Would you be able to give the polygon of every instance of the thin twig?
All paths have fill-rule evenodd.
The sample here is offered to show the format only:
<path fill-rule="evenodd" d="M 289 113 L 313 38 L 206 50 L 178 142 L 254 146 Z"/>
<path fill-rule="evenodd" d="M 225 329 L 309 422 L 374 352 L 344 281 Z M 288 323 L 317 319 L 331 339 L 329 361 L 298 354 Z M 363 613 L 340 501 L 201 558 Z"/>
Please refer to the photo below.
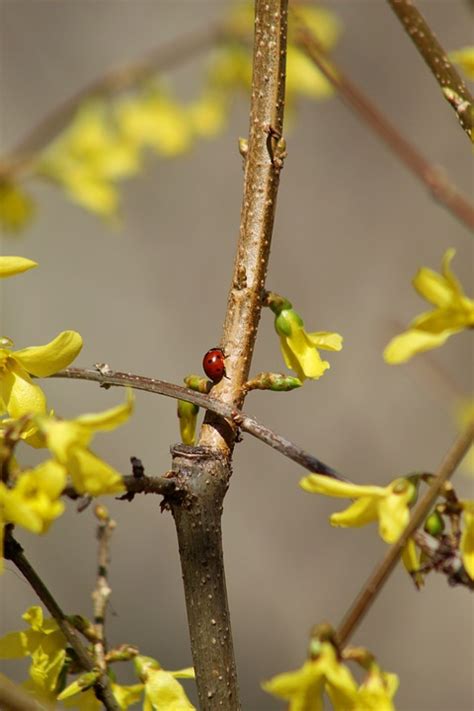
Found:
<path fill-rule="evenodd" d="M 445 98 L 455 111 L 461 126 L 471 140 L 473 139 L 474 114 L 473 99 L 465 84 L 455 68 L 450 61 L 445 51 L 424 18 L 414 4 L 413 0 L 387 0 L 403 26 L 406 32 L 427 64 L 439 85 Z"/>
<path fill-rule="evenodd" d="M 128 65 L 113 69 L 85 86 L 72 96 L 51 110 L 11 151 L 8 155 L 0 159 L 0 180 L 15 177 L 28 171 L 34 161 L 36 153 L 43 148 L 59 133 L 63 130 L 83 101 L 97 97 L 110 96 L 134 87 L 160 71 L 168 69 L 195 56 L 199 52 L 211 46 L 226 34 L 222 24 L 214 23 L 169 42 L 151 51 L 140 60 Z"/>
<path fill-rule="evenodd" d="M 26 579 L 57 623 L 67 641 L 76 653 L 78 661 L 85 670 L 91 672 L 97 670 L 94 660 L 88 652 L 78 632 L 70 622 L 42 580 L 24 555 L 22 546 L 16 540 L 7 527 L 4 548 L 4 555 L 5 559 L 11 560 Z M 109 679 L 106 674 L 101 674 L 94 687 L 97 696 L 108 711 L 120 711 L 119 706 L 111 689 Z"/>
<path fill-rule="evenodd" d="M 332 467 L 302 449 L 290 441 L 259 423 L 255 419 L 212 397 L 165 381 L 112 370 L 109 367 L 105 373 L 98 370 L 75 368 L 67 368 L 49 377 L 86 380 L 96 382 L 106 388 L 113 386 L 129 387 L 190 402 L 234 423 L 243 431 L 247 432 L 306 469 L 313 473 L 318 473 L 344 481 L 348 481 Z M 133 477 L 124 477 L 125 483 L 129 492 L 171 493 L 163 489 L 169 485 L 162 478 L 158 480 L 154 478 L 144 477 L 142 489 L 141 478 L 133 482 Z"/>
<path fill-rule="evenodd" d="M 108 601 L 111 593 L 111 589 L 108 583 L 108 567 L 110 555 L 110 539 L 117 524 L 110 517 L 106 508 L 102 505 L 96 505 L 94 513 L 99 521 L 97 529 L 98 549 L 98 566 L 96 586 L 92 594 L 94 609 L 94 625 L 96 640 L 94 643 L 94 655 L 97 667 L 105 673 L 107 670 L 106 657 L 107 649 L 105 635 L 105 620 Z"/>
<path fill-rule="evenodd" d="M 377 107 L 372 102 L 343 72 L 326 54 L 318 41 L 301 23 L 297 35 L 297 42 L 339 93 L 344 102 L 363 119 L 405 165 L 426 187 L 437 201 L 449 210 L 452 214 L 469 228 L 474 230 L 474 208 L 463 194 L 449 181 L 444 172 L 430 163 L 414 145 L 410 143 Z M 299 16 L 295 13 L 300 23 Z"/>
<path fill-rule="evenodd" d="M 453 586 L 456 585 L 462 585 L 474 591 L 474 581 L 469 576 L 464 567 L 458 546 L 458 541 L 452 536 L 433 537 L 423 530 L 419 530 L 414 533 L 413 538 L 417 545 L 424 554 L 423 572 L 433 570 L 443 573 L 447 578 L 448 583 Z"/>
<path fill-rule="evenodd" d="M 342 646 L 346 643 L 369 609 L 397 564 L 404 548 L 409 539 L 423 522 L 430 511 L 441 491 L 444 483 L 450 478 L 472 444 L 474 437 L 474 422 L 472 422 L 458 437 L 444 459 L 430 487 L 414 509 L 406 528 L 398 540 L 390 547 L 385 556 L 372 573 L 359 594 L 344 617 L 337 632 L 338 643 Z"/>

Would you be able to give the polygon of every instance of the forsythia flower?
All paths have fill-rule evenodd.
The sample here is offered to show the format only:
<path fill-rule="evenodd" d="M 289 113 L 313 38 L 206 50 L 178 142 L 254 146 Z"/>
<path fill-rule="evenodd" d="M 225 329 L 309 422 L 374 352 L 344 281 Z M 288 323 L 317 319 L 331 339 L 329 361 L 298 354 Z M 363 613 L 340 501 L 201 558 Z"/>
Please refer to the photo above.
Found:
<path fill-rule="evenodd" d="M 468 46 L 456 51 L 454 51 L 449 53 L 450 60 L 459 66 L 471 80 L 474 80 L 474 46 Z"/>
<path fill-rule="evenodd" d="M 9 277 L 26 271 L 37 266 L 37 263 L 29 259 L 21 257 L 11 256 L 0 256 L 0 278 Z"/>
<path fill-rule="evenodd" d="M 179 421 L 181 438 L 184 445 L 195 445 L 195 436 L 197 417 L 199 411 L 199 407 L 192 403 L 182 400 L 178 400 L 177 410 Z"/>
<path fill-rule="evenodd" d="M 24 685 L 29 692 L 43 700 L 55 702 L 58 679 L 66 657 L 66 641 L 55 620 L 50 618 L 44 619 L 41 607 L 32 606 L 21 617 L 30 625 L 30 629 L 19 632 L 12 632 L 0 639 L 0 659 L 13 659 L 30 656 L 32 660 L 29 672 L 30 680 Z"/>
<path fill-rule="evenodd" d="M 398 364 L 406 361 L 416 354 L 443 345 L 450 336 L 465 329 L 474 327 L 474 301 L 465 295 L 461 286 L 450 267 L 450 263 L 455 254 L 455 249 L 449 249 L 445 252 L 442 262 L 442 274 L 437 273 L 425 267 L 421 268 L 413 280 L 413 285 L 420 295 L 435 306 L 434 310 L 422 314 L 413 320 L 406 331 L 392 339 L 385 349 L 384 354 L 385 361 L 390 364 Z"/>
<path fill-rule="evenodd" d="M 56 461 L 63 466 L 70 476 L 74 487 L 79 494 L 89 494 L 93 496 L 116 493 L 124 491 L 122 476 L 112 467 L 93 453 L 88 446 L 94 434 L 99 431 L 111 431 L 127 420 L 131 414 L 133 407 L 133 396 L 129 394 L 127 402 L 98 414 L 87 414 L 80 416 L 73 420 L 59 420 L 53 417 L 42 417 L 37 419 L 39 430 L 38 436 L 43 439 L 43 446 L 47 447 L 53 455 Z"/>
<path fill-rule="evenodd" d="M 352 527 L 359 527 L 378 520 L 379 524 L 379 534 L 385 542 L 392 543 L 397 540 L 407 525 L 409 518 L 409 505 L 412 501 L 416 491 L 415 485 L 406 478 L 398 478 L 385 487 L 375 486 L 362 486 L 346 482 L 339 481 L 330 477 L 318 474 L 311 474 L 300 479 L 300 485 L 305 491 L 337 497 L 356 499 L 346 510 L 331 515 L 330 521 L 333 526 Z"/>
<path fill-rule="evenodd" d="M 322 361 L 317 348 L 334 351 L 342 350 L 342 338 L 338 333 L 324 332 L 307 333 L 304 328 L 304 324 L 300 316 L 292 307 L 291 303 L 284 298 L 270 292 L 267 296 L 267 304 L 275 314 L 275 328 L 280 338 L 280 344 L 284 360 L 288 368 L 295 371 L 300 381 L 307 379 L 319 379 L 330 365 L 327 361 Z"/>
<path fill-rule="evenodd" d="M 84 673 L 69 685 L 57 696 L 57 700 L 61 702 L 65 708 L 74 708 L 83 711 L 100 711 L 104 708 L 102 703 L 97 698 L 93 689 L 87 687 L 92 685 L 96 679 L 94 672 Z M 130 705 L 138 703 L 143 693 L 143 685 L 139 684 L 128 686 L 124 686 L 111 682 L 111 689 L 121 711 L 128 709 Z M 91 679 L 87 685 L 88 678 Z M 83 684 L 87 684 L 86 688 Z"/>
<path fill-rule="evenodd" d="M 30 375 L 41 377 L 47 377 L 66 367 L 75 359 L 82 347 L 82 338 L 76 331 L 66 331 L 61 333 L 51 342 L 43 346 L 30 347 L 14 352 L 8 347 L 0 348 L 0 414 L 7 413 L 13 418 L 17 419 L 26 414 L 46 414 L 46 398 L 40 387 L 32 382 Z"/>
<path fill-rule="evenodd" d="M 17 185 L 13 183 L 5 181 L 0 181 L 0 228 L 6 232 L 17 232 L 24 228 L 30 220 L 34 212 L 34 204 L 31 198 Z"/>
<path fill-rule="evenodd" d="M 144 684 L 145 697 L 142 711 L 156 711 L 161 708 L 165 711 L 195 711 L 195 707 L 190 702 L 183 688 L 176 678 L 182 678 L 195 679 L 195 674 L 192 667 L 176 671 L 165 671 L 154 658 L 138 655 L 134 661 L 136 672 Z"/>
<path fill-rule="evenodd" d="M 461 504 L 463 508 L 463 529 L 460 544 L 460 550 L 464 566 L 471 579 L 474 579 L 474 501 L 462 501 Z"/>
<path fill-rule="evenodd" d="M 15 481 L 14 486 L 10 488 L 0 481 L 0 570 L 2 565 L 3 537 L 4 525 L 10 523 L 19 525 L 34 533 L 38 534 L 46 532 L 53 520 L 61 515 L 64 509 L 64 505 L 60 498 L 66 482 L 66 474 L 61 466 L 52 461 L 46 461 L 33 469 L 21 472 Z"/>

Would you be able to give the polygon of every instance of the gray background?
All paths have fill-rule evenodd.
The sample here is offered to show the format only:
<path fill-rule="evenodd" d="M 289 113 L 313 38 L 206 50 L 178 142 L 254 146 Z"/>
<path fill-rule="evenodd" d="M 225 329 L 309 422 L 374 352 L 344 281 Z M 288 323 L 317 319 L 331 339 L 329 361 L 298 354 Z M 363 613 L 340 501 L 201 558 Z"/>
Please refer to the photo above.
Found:
<path fill-rule="evenodd" d="M 454 268 L 470 292 L 472 240 L 466 229 L 432 200 L 425 190 L 337 98 L 325 103 L 302 102 L 288 138 L 289 154 L 282 176 L 268 286 L 292 299 L 310 330 L 335 330 L 345 335 L 344 351 L 330 356 L 331 369 L 322 379 L 288 395 L 251 393 L 244 409 L 359 482 L 383 484 L 408 470 L 435 470 L 457 432 L 451 410 L 456 389 L 467 393 L 472 382 L 471 334 L 457 335 L 430 359 L 445 373 L 439 378 L 423 356 L 400 368 L 385 366 L 380 353 L 399 322 L 405 324 L 426 307 L 410 287 L 410 279 L 422 263 L 438 270 L 444 249 L 457 246 Z M 106 360 L 112 367 L 179 382 L 186 373 L 199 370 L 203 352 L 219 342 L 238 229 L 242 182 L 241 160 L 236 149 L 237 136 L 247 134 L 247 103 L 236 103 L 228 129 L 216 141 L 199 143 L 190 155 L 171 161 L 150 159 L 143 174 L 123 185 L 123 229 L 115 234 L 48 185 L 30 184 L 40 204 L 37 219 L 22 237 L 3 240 L 3 252 L 38 259 L 41 268 L 1 285 L 1 328 L 20 347 L 47 342 L 63 329 L 78 329 L 86 344 L 76 364 L 86 366 Z M 297 487 L 302 470 L 247 435 L 235 452 L 234 473 L 224 512 L 224 541 L 228 587 L 244 708 L 253 711 L 282 708 L 259 689 L 259 681 L 303 662 L 309 627 L 322 619 L 337 623 L 386 548 L 373 527 L 352 530 L 330 529 L 327 516 L 344 502 L 310 496 Z M 150 2 L 2 0 L 0 7 L 1 139 L 4 152 L 54 105 L 109 68 L 137 58 L 159 43 L 223 15 L 228 2 Z M 472 708 L 472 611 L 467 590 L 449 589 L 444 579 L 433 574 L 419 594 L 404 571 L 395 572 L 354 639 L 375 652 L 384 668 L 401 676 L 396 706 L 403 711 L 467 711 Z M 433 163 L 442 165 L 461 189 L 472 192 L 472 156 L 464 133 L 385 2 L 331 2 L 347 28 L 335 54 L 353 77 Z M 108 622 L 109 643 L 133 643 L 171 669 L 191 664 L 174 528 L 170 514 L 159 514 L 159 499 L 149 496 L 127 503 L 109 502 L 118 526 L 113 542 L 111 575 L 113 613 Z M 46 539 L 19 532 L 18 537 L 58 600 L 69 611 L 90 614 L 96 550 L 91 510 L 78 515 L 70 503 Z M 141 456 L 149 474 L 162 473 L 170 466 L 169 445 L 178 438 L 174 401 L 137 392 L 135 417 L 118 432 L 97 437 L 93 449 L 125 473 L 131 455 Z M 53 381 L 43 384 L 53 407 L 65 417 L 121 403 L 124 393 L 78 382 Z M 469 4 L 456 0 L 431 0 L 420 5 L 447 48 L 456 48 L 471 41 Z M 36 598 L 9 563 L 1 579 L 0 632 L 19 627 L 19 616 Z M 263 315 L 252 372 L 283 368 L 269 313 Z M 196 61 L 173 73 L 184 96 L 191 96 L 203 63 Z M 471 480 L 459 472 L 455 484 L 467 495 Z"/>

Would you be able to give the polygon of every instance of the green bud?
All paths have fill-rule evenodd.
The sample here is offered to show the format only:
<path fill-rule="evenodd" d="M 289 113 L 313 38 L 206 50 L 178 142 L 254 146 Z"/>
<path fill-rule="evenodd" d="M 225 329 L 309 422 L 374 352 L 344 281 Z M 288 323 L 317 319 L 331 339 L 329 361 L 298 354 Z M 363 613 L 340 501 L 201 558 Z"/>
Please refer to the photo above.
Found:
<path fill-rule="evenodd" d="M 134 665 L 136 673 L 142 682 L 146 683 L 148 676 L 150 670 L 160 670 L 161 666 L 158 661 L 153 658 L 141 655 L 137 655 L 134 660 Z"/>
<path fill-rule="evenodd" d="M 268 307 L 278 316 L 282 310 L 287 310 L 292 308 L 291 302 L 285 298 L 273 292 L 266 292 L 264 301 L 264 305 Z"/>
<path fill-rule="evenodd" d="M 184 378 L 184 382 L 187 387 L 195 392 L 199 392 L 204 394 L 208 394 L 212 383 L 208 380 L 200 375 L 190 374 Z"/>
<path fill-rule="evenodd" d="M 438 511 L 435 510 L 426 518 L 424 526 L 424 530 L 431 535 L 437 537 L 444 531 L 445 525 L 443 518 Z"/>
<path fill-rule="evenodd" d="M 245 388 L 248 391 L 255 389 L 265 390 L 269 390 L 277 392 L 285 392 L 299 387 L 303 384 L 299 379 L 293 376 L 275 373 L 260 373 L 254 378 L 247 382 Z"/>
<path fill-rule="evenodd" d="M 193 403 L 181 400 L 178 400 L 177 414 L 179 419 L 181 438 L 183 443 L 187 445 L 195 445 L 195 436 L 197 417 L 199 411 L 199 407 Z"/>

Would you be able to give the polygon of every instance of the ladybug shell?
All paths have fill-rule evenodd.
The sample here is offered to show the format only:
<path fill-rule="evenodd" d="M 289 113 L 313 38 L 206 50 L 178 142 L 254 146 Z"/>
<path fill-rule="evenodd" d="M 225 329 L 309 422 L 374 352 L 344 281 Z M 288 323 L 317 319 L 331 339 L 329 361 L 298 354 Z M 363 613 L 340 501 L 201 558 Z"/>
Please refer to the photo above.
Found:
<path fill-rule="evenodd" d="M 208 378 L 217 384 L 226 375 L 224 359 L 225 360 L 224 352 L 219 348 L 212 348 L 204 355 L 203 362 L 203 369 Z"/>

